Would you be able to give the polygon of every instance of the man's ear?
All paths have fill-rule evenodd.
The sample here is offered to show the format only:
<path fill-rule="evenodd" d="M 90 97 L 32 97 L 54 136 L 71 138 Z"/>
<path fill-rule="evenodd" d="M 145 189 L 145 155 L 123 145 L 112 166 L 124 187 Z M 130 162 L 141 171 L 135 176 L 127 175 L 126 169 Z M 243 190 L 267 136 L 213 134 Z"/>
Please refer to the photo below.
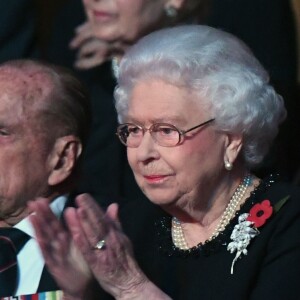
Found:
<path fill-rule="evenodd" d="M 48 159 L 48 164 L 50 169 L 50 173 L 48 179 L 48 185 L 53 186 L 61 183 L 65 180 L 71 175 L 75 168 L 82 151 L 82 145 L 80 139 L 72 135 L 61 137 L 56 140 L 51 153 Z"/>
<path fill-rule="evenodd" d="M 224 154 L 224 160 L 225 166 L 229 164 L 233 165 L 237 158 L 240 152 L 243 145 L 243 139 L 241 134 L 228 134 L 226 137 L 226 146 Z"/>

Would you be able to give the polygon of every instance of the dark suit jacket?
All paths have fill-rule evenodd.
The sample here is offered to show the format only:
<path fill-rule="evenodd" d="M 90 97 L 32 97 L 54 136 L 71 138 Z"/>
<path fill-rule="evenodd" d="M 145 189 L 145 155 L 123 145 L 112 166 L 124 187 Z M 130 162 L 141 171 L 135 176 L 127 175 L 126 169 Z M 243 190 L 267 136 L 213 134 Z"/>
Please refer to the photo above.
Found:
<path fill-rule="evenodd" d="M 51 275 L 48 271 L 46 267 L 44 267 L 42 274 L 37 292 L 38 293 L 42 292 L 59 290 L 60 289 Z"/>

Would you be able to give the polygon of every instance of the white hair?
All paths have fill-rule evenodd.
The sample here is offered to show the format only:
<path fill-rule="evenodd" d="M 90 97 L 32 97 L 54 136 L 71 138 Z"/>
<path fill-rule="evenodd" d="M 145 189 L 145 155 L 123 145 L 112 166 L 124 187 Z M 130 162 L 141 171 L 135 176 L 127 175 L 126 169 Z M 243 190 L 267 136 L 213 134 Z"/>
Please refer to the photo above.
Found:
<path fill-rule="evenodd" d="M 243 134 L 243 146 L 242 153 L 245 163 L 250 167 L 259 163 L 267 152 L 278 131 L 278 125 L 284 120 L 286 113 L 282 97 L 278 95 L 269 83 L 269 77 L 267 73 L 248 48 L 238 39 L 227 33 L 207 26 L 195 25 L 186 25 L 158 31 L 143 38 L 127 52 L 121 62 L 119 73 L 118 85 L 115 91 L 116 106 L 120 123 L 127 113 L 130 96 L 132 88 L 139 82 L 151 79 L 160 79 L 164 81 L 186 89 L 190 89 L 197 97 L 190 101 L 198 101 L 200 105 L 207 104 L 210 109 L 211 114 L 215 119 L 215 128 L 226 133 Z"/>

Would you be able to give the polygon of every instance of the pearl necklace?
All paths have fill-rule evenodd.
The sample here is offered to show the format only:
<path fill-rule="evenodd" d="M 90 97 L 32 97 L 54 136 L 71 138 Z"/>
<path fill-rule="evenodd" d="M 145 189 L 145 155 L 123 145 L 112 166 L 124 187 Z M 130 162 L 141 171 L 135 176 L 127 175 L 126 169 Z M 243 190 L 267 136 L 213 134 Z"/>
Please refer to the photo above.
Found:
<path fill-rule="evenodd" d="M 115 57 L 113 57 L 111 61 L 111 67 L 113 75 L 116 78 L 114 79 L 118 79 L 119 75 L 119 66 L 120 62 L 119 58 Z"/>
<path fill-rule="evenodd" d="M 221 232 L 222 232 L 233 217 L 236 211 L 238 206 L 241 202 L 244 197 L 246 192 L 248 188 L 252 183 L 252 175 L 247 174 L 237 188 L 225 209 L 217 226 L 208 241 L 210 241 L 214 238 Z M 185 250 L 191 249 L 188 246 L 183 233 L 181 222 L 174 216 L 172 219 L 172 239 L 175 246 L 180 249 Z"/>

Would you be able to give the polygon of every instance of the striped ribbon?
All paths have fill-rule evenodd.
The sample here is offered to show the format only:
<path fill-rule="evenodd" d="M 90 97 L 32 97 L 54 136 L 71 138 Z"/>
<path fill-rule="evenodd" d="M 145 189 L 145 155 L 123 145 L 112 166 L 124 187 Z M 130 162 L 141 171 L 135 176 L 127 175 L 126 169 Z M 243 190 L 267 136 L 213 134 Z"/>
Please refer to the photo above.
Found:
<path fill-rule="evenodd" d="M 0 300 L 62 300 L 63 298 L 63 292 L 61 291 L 51 291 L 49 292 L 45 292 L 36 294 L 28 295 L 12 296 L 8 297 L 0 298 Z"/>

